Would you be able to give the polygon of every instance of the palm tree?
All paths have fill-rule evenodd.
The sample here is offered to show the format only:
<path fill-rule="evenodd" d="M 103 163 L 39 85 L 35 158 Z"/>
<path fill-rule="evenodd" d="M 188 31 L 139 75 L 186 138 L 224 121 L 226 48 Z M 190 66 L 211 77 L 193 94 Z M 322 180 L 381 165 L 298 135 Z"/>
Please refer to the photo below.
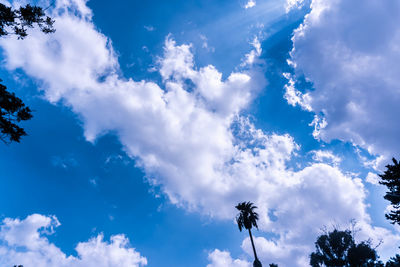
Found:
<path fill-rule="evenodd" d="M 252 226 L 256 227 L 258 230 L 257 222 L 258 218 L 258 214 L 253 210 L 257 208 L 253 203 L 249 202 L 243 202 L 238 204 L 235 208 L 239 210 L 241 212 L 236 216 L 236 220 L 240 231 L 244 228 L 248 230 L 250 237 L 253 250 L 255 259 L 253 265 L 253 267 L 262 267 L 261 263 L 258 259 L 256 252 L 252 235 L 251 230 Z"/>

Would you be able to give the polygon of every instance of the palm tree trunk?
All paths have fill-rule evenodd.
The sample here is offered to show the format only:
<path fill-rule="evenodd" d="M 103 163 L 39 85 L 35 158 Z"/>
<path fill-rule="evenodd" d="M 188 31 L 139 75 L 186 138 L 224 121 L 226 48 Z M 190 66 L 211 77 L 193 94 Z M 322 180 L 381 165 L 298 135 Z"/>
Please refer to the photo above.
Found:
<path fill-rule="evenodd" d="M 259 260 L 258 259 L 256 252 L 254 243 L 251 231 L 252 230 L 248 229 L 251 241 L 254 254 L 255 260 Z"/>

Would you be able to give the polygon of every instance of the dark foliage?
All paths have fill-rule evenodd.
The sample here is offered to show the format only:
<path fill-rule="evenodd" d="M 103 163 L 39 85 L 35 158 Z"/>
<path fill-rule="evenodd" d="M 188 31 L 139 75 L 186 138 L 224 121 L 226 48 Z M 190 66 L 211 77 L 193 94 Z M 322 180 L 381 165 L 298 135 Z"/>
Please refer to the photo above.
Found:
<path fill-rule="evenodd" d="M 14 95 L 16 94 L 8 92 L 6 86 L 0 84 L 0 140 L 6 143 L 10 143 L 14 141 L 19 142 L 21 137 L 26 135 L 25 130 L 17 125 L 18 122 L 28 120 L 32 118 L 32 116 L 30 108 L 25 106 L 21 99 L 20 99 Z"/>
<path fill-rule="evenodd" d="M 26 37 L 28 28 L 32 28 L 36 25 L 45 33 L 52 33 L 56 30 L 53 28 L 54 20 L 47 16 L 45 16 L 44 10 L 40 7 L 28 5 L 19 7 L 19 9 L 13 9 L 12 7 L 8 7 L 3 4 L 0 4 L 0 37 L 12 33 L 16 34 L 18 37 L 18 39 L 22 39 Z"/>
<path fill-rule="evenodd" d="M 243 202 L 238 204 L 235 208 L 239 210 L 241 212 L 237 215 L 236 219 L 240 232 L 243 228 L 247 229 L 251 229 L 253 225 L 254 227 L 258 228 L 257 222 L 258 218 L 258 214 L 254 211 L 254 209 L 258 208 L 252 204 L 254 203 L 248 202 Z"/>
<path fill-rule="evenodd" d="M 268 265 L 270 266 L 268 267 L 278 267 L 278 265 L 273 263 Z"/>
<path fill-rule="evenodd" d="M 389 190 L 384 197 L 384 198 L 390 202 L 394 209 L 389 212 L 389 213 L 385 215 L 387 219 L 391 221 L 394 225 L 396 223 L 400 225 L 400 165 L 398 161 L 393 157 L 393 165 L 386 165 L 387 170 L 384 173 L 379 175 L 381 178 L 380 184 L 386 185 Z"/>
<path fill-rule="evenodd" d="M 361 242 L 360 244 L 356 244 L 350 230 L 340 231 L 336 229 L 333 231 L 319 236 L 315 244 L 316 248 L 316 252 L 313 252 L 310 256 L 310 265 L 313 267 L 327 266 L 332 267 L 355 267 L 384 266 L 381 262 L 377 261 L 378 256 L 377 255 L 375 249 L 371 248 L 369 242 Z"/>
<path fill-rule="evenodd" d="M 397 254 L 396 256 L 391 258 L 386 264 L 385 267 L 400 267 L 400 255 Z"/>
<path fill-rule="evenodd" d="M 56 31 L 53 27 L 54 21 L 49 17 L 45 15 L 44 10 L 40 7 L 28 5 L 19 7 L 19 9 L 14 9 L 5 5 L 0 3 L 0 37 L 5 36 L 11 33 L 17 35 L 19 40 L 27 37 L 27 28 L 32 28 L 36 25 L 45 33 L 52 33 Z M 13 142 L 19 142 L 22 136 L 27 135 L 24 129 L 17 125 L 19 122 L 31 119 L 32 117 L 31 109 L 24 104 L 20 98 L 16 97 L 14 93 L 8 92 L 6 86 L 0 83 L 0 140 L 7 144 Z"/>
<path fill-rule="evenodd" d="M 377 260 L 378 256 L 375 250 L 371 248 L 369 244 L 365 242 L 361 242 L 360 244 L 354 245 L 348 250 L 348 260 L 349 266 L 379 266 L 383 263 L 377 262 Z"/>

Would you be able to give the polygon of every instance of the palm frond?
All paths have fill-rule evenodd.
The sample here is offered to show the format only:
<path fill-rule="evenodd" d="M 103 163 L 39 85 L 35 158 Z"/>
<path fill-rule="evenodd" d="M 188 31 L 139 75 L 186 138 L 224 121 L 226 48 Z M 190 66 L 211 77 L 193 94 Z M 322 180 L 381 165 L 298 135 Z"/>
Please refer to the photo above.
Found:
<path fill-rule="evenodd" d="M 252 202 L 242 202 L 235 206 L 235 208 L 240 211 L 236 218 L 236 221 L 241 232 L 243 228 L 250 229 L 251 229 L 253 225 L 254 227 L 258 229 L 257 221 L 259 218 L 258 214 L 253 210 L 257 209 L 257 205 L 256 207 Z"/>

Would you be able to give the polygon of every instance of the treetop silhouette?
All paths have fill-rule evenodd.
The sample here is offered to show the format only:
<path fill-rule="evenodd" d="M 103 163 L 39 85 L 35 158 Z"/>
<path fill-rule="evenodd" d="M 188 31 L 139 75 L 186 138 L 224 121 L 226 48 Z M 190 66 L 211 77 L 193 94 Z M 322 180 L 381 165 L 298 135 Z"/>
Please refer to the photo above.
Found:
<path fill-rule="evenodd" d="M 54 21 L 49 17 L 45 15 L 44 10 L 40 7 L 28 4 L 17 9 L 12 8 L 0 3 L 0 38 L 11 33 L 18 35 L 18 39 L 23 39 L 28 35 L 27 30 L 29 28 L 33 28 L 36 24 L 45 34 L 56 32 L 53 27 Z M 33 118 L 31 109 L 24 104 L 22 100 L 13 93 L 8 92 L 6 86 L 0 83 L 0 140 L 7 144 L 20 141 L 21 137 L 27 135 L 24 129 L 16 124 L 23 121 Z"/>
<path fill-rule="evenodd" d="M 384 266 L 382 262 L 377 261 L 378 257 L 376 251 L 370 245 L 368 241 L 364 241 L 358 244 L 355 241 L 350 230 L 342 231 L 335 229 L 333 231 L 322 235 L 318 237 L 316 243 L 315 241 L 316 252 L 311 253 L 310 258 L 310 265 L 313 267 L 320 267 L 324 266 L 331 267 L 373 267 Z"/>
<path fill-rule="evenodd" d="M 14 9 L 3 4 L 0 4 L 0 37 L 13 33 L 17 35 L 19 39 L 24 39 L 27 35 L 27 28 L 33 28 L 35 24 L 40 28 L 42 32 L 47 33 L 51 33 L 55 32 L 53 25 L 55 21 L 48 16 L 45 16 L 44 10 L 40 7 L 36 6 L 32 6 L 28 4 L 24 6 L 20 6 L 19 9 Z"/>
<path fill-rule="evenodd" d="M 0 84 L 0 140 L 4 142 L 4 143 L 19 142 L 21 137 L 27 135 L 24 129 L 17 125 L 18 122 L 28 120 L 32 118 L 32 116 L 30 108 L 25 106 L 21 99 L 15 96 L 15 94 L 7 91 L 4 85 Z M 0 82 L 2 81 L 0 78 Z"/>
<path fill-rule="evenodd" d="M 258 229 L 257 221 L 258 219 L 258 215 L 254 210 L 257 208 L 253 203 L 249 202 L 243 202 L 234 207 L 238 210 L 239 210 L 239 213 L 236 217 L 236 221 L 238 225 L 240 232 L 244 228 L 248 230 L 251 241 L 252 246 L 255 259 L 253 263 L 253 267 L 262 267 L 262 265 L 257 256 L 253 239 L 251 231 L 251 229 L 253 226 Z"/>
<path fill-rule="evenodd" d="M 396 223 L 400 225 L 400 165 L 398 161 L 393 157 L 393 165 L 389 164 L 386 166 L 387 170 L 382 174 L 378 175 L 383 179 L 379 183 L 386 186 L 389 191 L 385 194 L 384 198 L 390 202 L 393 208 L 388 214 L 385 214 L 386 218 L 391 221 L 392 225 Z"/>

